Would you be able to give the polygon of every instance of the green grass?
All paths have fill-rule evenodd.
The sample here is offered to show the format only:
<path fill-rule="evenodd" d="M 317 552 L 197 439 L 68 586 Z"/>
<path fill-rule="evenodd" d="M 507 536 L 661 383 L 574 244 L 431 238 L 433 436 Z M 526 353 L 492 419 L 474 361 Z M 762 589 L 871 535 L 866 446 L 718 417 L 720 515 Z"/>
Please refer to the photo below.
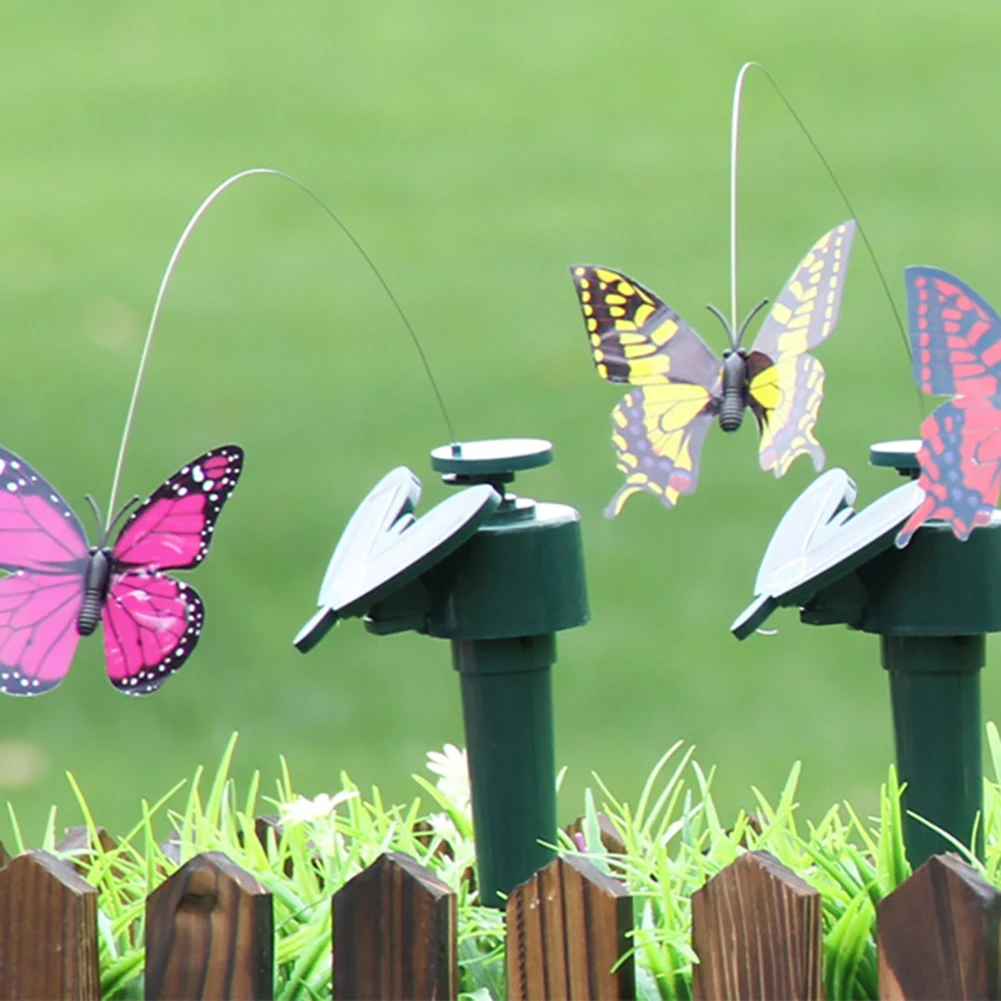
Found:
<path fill-rule="evenodd" d="M 607 417 L 619 394 L 594 376 L 566 267 L 577 260 L 618 265 L 656 289 L 719 346 L 718 329 L 702 305 L 727 300 L 727 136 L 731 82 L 743 59 L 761 59 L 776 75 L 840 173 L 899 296 L 901 267 L 926 262 L 953 269 L 999 303 L 996 90 L 1001 10 L 986 2 L 883 4 L 556 2 L 483 5 L 392 0 L 379 5 L 303 2 L 283 6 L 152 2 L 141 6 L 99 2 L 8 6 L 0 39 L 0 302 L 4 373 L 0 441 L 29 459 L 78 507 L 89 490 L 105 498 L 144 325 L 169 251 L 190 213 L 212 186 L 234 171 L 261 163 L 291 171 L 332 202 L 379 263 L 419 330 L 461 437 L 539 435 L 555 441 L 556 465 L 519 479 L 521 493 L 572 503 L 582 512 L 593 624 L 560 638 L 556 680 L 557 758 L 570 764 L 564 802 L 577 803 L 591 768 L 628 800 L 664 749 L 683 738 L 720 771 L 714 791 L 725 814 L 747 805 L 749 783 L 774 789 L 797 758 L 812 777 L 802 803 L 808 817 L 843 797 L 871 811 L 891 753 L 888 696 L 873 637 L 800 627 L 793 612 L 776 616 L 779 636 L 735 643 L 726 628 L 748 600 L 757 562 L 778 516 L 812 476 L 801 461 L 781 483 L 758 470 L 752 430 L 708 439 L 699 491 L 671 513 L 640 497 L 613 523 L 600 516 L 617 483 Z M 153 699 L 125 700 L 104 681 L 99 640 L 84 642 L 69 680 L 45 699 L 0 701 L 0 789 L 29 824 L 66 797 L 63 771 L 76 773 L 99 821 L 113 831 L 131 822 L 133 804 L 220 754 L 232 729 L 244 733 L 238 777 L 286 755 L 305 793 L 333 787 L 340 769 L 396 798 L 427 747 L 462 739 L 457 682 L 443 643 L 412 636 L 376 640 L 348 622 L 306 659 L 289 642 L 309 613 L 333 542 L 359 499 L 389 467 L 405 462 L 425 478 L 429 503 L 444 496 L 425 457 L 448 437 L 412 347 L 374 281 L 334 227 L 294 188 L 263 178 L 228 193 L 195 236 L 167 302 L 123 489 L 145 492 L 202 448 L 236 439 L 249 453 L 244 480 L 225 514 L 213 555 L 194 577 L 208 607 L 207 629 L 195 659 Z M 897 481 L 864 465 L 870 441 L 914 434 L 919 417 L 904 351 L 870 263 L 856 250 L 838 333 L 819 353 L 828 371 L 828 394 L 818 431 L 831 463 L 848 467 L 868 501 Z M 744 306 L 774 293 L 813 240 L 848 214 L 777 100 L 752 78 L 748 91 L 741 241 Z M 1001 683 L 985 672 L 985 706 L 1001 697 Z"/>

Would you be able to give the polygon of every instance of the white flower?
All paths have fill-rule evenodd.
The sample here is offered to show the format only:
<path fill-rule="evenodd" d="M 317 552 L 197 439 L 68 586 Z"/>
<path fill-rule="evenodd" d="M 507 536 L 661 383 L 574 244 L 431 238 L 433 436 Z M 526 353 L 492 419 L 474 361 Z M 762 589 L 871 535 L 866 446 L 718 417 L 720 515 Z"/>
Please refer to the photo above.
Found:
<path fill-rule="evenodd" d="M 319 794 L 313 799 L 297 796 L 292 803 L 280 805 L 280 823 L 287 826 L 307 822 L 315 822 L 331 816 L 340 804 L 358 795 L 357 791 L 342 791 L 332 796 L 326 793 Z"/>
<path fill-rule="evenodd" d="M 438 775 L 437 787 L 452 806 L 468 814 L 471 799 L 468 766 L 466 751 L 451 744 L 445 744 L 443 752 L 431 751 L 427 754 L 427 769 Z"/>
<path fill-rule="evenodd" d="M 426 820 L 431 829 L 433 834 L 449 845 L 456 843 L 459 839 L 458 831 L 453 821 L 447 814 L 441 813 L 434 813 L 427 816 Z"/>

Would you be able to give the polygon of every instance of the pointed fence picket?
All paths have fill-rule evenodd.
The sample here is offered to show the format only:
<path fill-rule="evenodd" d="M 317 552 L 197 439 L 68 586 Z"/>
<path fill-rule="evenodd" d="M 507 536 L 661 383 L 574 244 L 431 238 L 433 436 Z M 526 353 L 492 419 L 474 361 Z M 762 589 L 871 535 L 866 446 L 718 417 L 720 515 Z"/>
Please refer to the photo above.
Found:
<path fill-rule="evenodd" d="M 84 881 L 70 864 L 42 851 L 30 851 L 10 861 L 0 872 L 0 999 L 74 999 L 94 1001 L 100 997 L 97 940 L 97 890 Z"/>
<path fill-rule="evenodd" d="M 821 909 L 821 894 L 764 851 L 747 852 L 707 882 L 692 898 L 693 945 L 700 962 L 693 969 L 693 994 L 696 999 L 763 999 L 800 999 L 814 1001 L 823 997 L 822 975 L 823 963 Z"/>
<path fill-rule="evenodd" d="M 205 852 L 188 861 L 148 897 L 146 908 L 146 948 L 145 987 L 147 999 L 218 998 L 268 1001 L 273 995 L 274 939 L 272 897 L 256 879 L 218 852 Z"/>
<path fill-rule="evenodd" d="M 752 851 L 713 877 L 693 897 L 694 997 L 728 999 L 823 998 L 820 895 L 766 852 Z M 194 857 L 161 883 L 146 900 L 146 998 L 272 998 L 275 945 L 271 896 L 259 882 L 219 852 Z M 508 994 L 512 1001 L 523 999 L 618 999 L 635 997 L 635 973 L 630 950 L 634 904 L 626 888 L 581 857 L 558 858 L 511 894 L 506 910 Z M 333 998 L 449 999 L 458 996 L 455 895 L 428 870 L 403 853 L 385 853 L 333 895 Z M 878 905 L 879 997 L 888 999 L 1001 998 L 1001 893 L 955 856 L 935 856 Z M 12 859 L 0 852 L 0 999 L 99 999 L 96 890 L 83 880 L 74 861 L 91 849 L 86 831 L 71 830 L 59 849 L 75 853 L 69 861 L 35 850 Z M 256 827 L 260 837 L 281 836 L 270 817 Z M 115 843 L 101 832 L 102 846 Z"/>

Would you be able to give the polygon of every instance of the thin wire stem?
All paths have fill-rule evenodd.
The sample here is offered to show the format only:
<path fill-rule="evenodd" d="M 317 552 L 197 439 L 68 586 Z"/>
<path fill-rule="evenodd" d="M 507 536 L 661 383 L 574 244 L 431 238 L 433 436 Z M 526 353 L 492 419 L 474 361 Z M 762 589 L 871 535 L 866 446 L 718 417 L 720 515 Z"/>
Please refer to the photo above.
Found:
<path fill-rule="evenodd" d="M 850 214 L 856 221 L 858 231 L 866 248 L 892 312 L 895 324 L 902 338 L 909 358 L 911 354 L 909 341 L 903 321 L 869 237 L 846 191 L 837 176 L 833 168 L 804 122 L 771 73 L 760 63 L 749 61 L 740 68 L 735 86 L 731 124 L 730 203 L 731 307 L 734 325 L 737 315 L 737 234 L 738 162 L 741 106 L 744 80 L 751 69 L 756 68 L 764 75 L 796 123 L 821 163 Z"/>
<path fill-rule="evenodd" d="M 732 347 L 736 347 L 735 337 L 739 326 L 738 299 L 738 179 L 741 108 L 744 81 L 750 69 L 759 64 L 747 61 L 741 68 L 735 82 L 731 114 L 730 143 L 730 190 L 729 194 L 730 252 L 730 330 L 728 331 Z"/>
<path fill-rule="evenodd" d="M 109 531 L 140 392 L 144 379 L 155 331 L 166 293 L 180 255 L 193 231 L 207 210 L 223 192 L 245 178 L 257 175 L 270 175 L 289 181 L 312 199 L 337 225 L 360 254 L 386 293 L 410 335 L 430 382 L 447 427 L 450 440 L 456 441 L 454 430 L 441 393 L 415 330 L 386 280 L 364 248 L 342 220 L 324 201 L 307 186 L 291 175 L 277 169 L 262 167 L 244 170 L 226 179 L 209 194 L 192 216 L 174 247 L 161 281 L 146 334 L 116 462 L 107 511 L 105 531 Z"/>

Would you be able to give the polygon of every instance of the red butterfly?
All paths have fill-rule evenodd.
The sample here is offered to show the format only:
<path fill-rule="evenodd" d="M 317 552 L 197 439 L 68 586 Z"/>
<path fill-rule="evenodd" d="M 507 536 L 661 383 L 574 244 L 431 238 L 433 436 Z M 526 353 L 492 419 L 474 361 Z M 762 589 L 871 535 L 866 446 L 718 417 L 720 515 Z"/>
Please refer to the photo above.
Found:
<path fill-rule="evenodd" d="M 68 672 L 80 636 L 90 635 L 103 620 L 106 666 L 111 684 L 127 694 L 145 694 L 155 690 L 189 658 L 204 624 L 204 605 L 194 588 L 161 572 L 167 569 L 190 569 L 201 563 L 209 549 L 216 520 L 240 477 L 244 451 L 232 444 L 204 453 L 169 478 L 129 516 L 112 546 L 106 545 L 110 525 L 96 546 L 91 546 L 78 517 L 46 480 L 15 454 L 0 447 L 0 567 L 10 573 L 0 580 L 0 691 L 15 695 L 38 695 L 58 686 Z M 112 520 L 114 525 L 131 503 Z"/>
<path fill-rule="evenodd" d="M 922 470 L 918 482 L 925 492 L 925 499 L 896 536 L 896 545 L 903 548 L 919 526 L 932 517 L 948 521 L 958 539 L 966 540 L 975 527 L 989 524 L 1001 489 L 1001 317 L 980 295 L 958 278 L 945 271 L 928 267 L 909 267 L 905 272 L 914 377 L 921 391 L 934 395 L 951 395 L 955 398 L 937 407 L 921 424 L 922 444 L 917 456 Z"/>

